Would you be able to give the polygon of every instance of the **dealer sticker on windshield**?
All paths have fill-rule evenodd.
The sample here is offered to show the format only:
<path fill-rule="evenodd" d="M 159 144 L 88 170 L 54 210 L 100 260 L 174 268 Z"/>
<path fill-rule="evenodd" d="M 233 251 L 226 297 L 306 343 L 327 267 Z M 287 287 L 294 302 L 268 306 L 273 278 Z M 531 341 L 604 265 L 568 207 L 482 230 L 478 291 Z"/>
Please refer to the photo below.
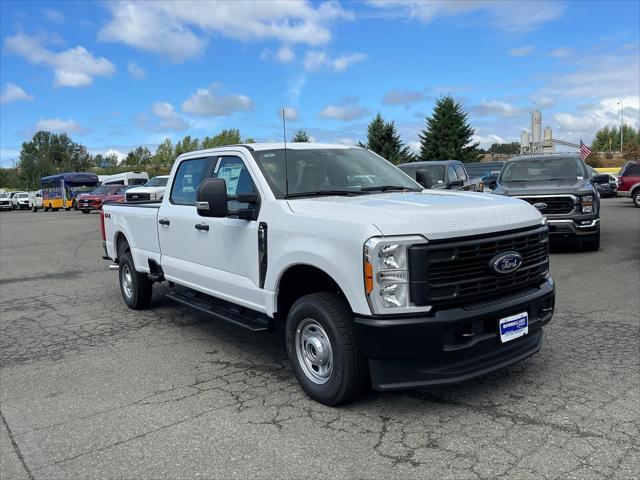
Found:
<path fill-rule="evenodd" d="M 523 312 L 499 320 L 499 330 L 501 342 L 504 343 L 528 334 L 528 312 Z"/>

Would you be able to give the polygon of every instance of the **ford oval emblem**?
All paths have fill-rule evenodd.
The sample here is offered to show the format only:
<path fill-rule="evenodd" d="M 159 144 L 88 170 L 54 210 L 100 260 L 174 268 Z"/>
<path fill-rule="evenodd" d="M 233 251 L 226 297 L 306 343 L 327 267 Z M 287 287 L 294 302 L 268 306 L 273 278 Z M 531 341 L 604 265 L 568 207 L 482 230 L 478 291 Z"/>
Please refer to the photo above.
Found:
<path fill-rule="evenodd" d="M 522 256 L 514 251 L 510 252 L 501 253 L 493 257 L 489 262 L 489 266 L 492 271 L 498 274 L 509 274 L 514 272 L 522 265 Z"/>
<path fill-rule="evenodd" d="M 535 203 L 532 205 L 540 211 L 542 211 L 546 209 L 548 205 L 546 203 L 540 202 L 539 203 Z"/>

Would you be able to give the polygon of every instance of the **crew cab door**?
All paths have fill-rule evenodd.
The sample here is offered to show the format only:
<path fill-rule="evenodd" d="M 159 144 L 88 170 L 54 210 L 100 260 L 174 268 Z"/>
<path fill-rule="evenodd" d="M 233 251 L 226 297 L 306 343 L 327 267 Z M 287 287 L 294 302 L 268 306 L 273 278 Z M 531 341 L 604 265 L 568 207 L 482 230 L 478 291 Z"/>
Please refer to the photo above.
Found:
<path fill-rule="evenodd" d="M 223 218 L 200 217 L 195 207 L 196 191 L 202 180 L 212 177 L 226 179 L 228 196 L 257 191 L 256 184 L 244 158 L 237 152 L 209 157 L 183 160 L 177 169 L 170 187 L 167 191 L 158 215 L 158 227 L 163 269 L 166 278 L 199 291 L 260 311 L 264 311 L 264 300 L 258 281 L 259 272 L 258 261 L 258 220 L 241 220 L 236 217 L 238 209 L 248 206 L 233 200 L 229 201 L 229 217 Z"/>

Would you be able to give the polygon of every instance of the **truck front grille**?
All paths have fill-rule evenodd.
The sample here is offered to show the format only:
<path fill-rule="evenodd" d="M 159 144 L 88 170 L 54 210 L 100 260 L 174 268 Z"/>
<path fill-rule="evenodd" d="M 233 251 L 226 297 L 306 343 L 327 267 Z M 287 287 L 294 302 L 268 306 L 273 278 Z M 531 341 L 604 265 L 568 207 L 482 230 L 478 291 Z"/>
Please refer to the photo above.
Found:
<path fill-rule="evenodd" d="M 148 193 L 128 193 L 127 191 L 126 196 L 126 201 L 128 202 L 143 201 L 149 201 L 150 199 L 150 194 Z"/>
<path fill-rule="evenodd" d="M 570 196 L 555 196 L 553 197 L 517 197 L 533 205 L 538 204 L 544 204 L 545 206 L 539 209 L 542 214 L 569 214 L 574 210 L 575 206 L 574 198 Z"/>
<path fill-rule="evenodd" d="M 442 241 L 433 241 L 425 245 L 417 245 L 409 248 L 409 285 L 411 302 L 416 305 L 430 305 L 435 308 L 464 306 L 470 302 L 485 301 L 502 296 L 514 290 L 541 284 L 548 272 L 548 228 L 544 226 L 530 229 Z M 500 253 L 517 252 L 522 256 L 522 263 L 514 273 L 499 274 L 492 270 L 490 261 Z"/>

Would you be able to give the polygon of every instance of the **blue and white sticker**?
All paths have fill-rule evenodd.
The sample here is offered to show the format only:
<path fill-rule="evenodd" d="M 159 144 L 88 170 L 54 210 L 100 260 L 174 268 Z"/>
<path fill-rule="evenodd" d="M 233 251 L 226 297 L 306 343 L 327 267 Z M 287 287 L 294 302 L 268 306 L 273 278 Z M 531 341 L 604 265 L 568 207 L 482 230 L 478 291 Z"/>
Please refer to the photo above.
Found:
<path fill-rule="evenodd" d="M 505 343 L 528 334 L 528 312 L 523 312 L 499 320 L 499 330 L 501 342 Z"/>

